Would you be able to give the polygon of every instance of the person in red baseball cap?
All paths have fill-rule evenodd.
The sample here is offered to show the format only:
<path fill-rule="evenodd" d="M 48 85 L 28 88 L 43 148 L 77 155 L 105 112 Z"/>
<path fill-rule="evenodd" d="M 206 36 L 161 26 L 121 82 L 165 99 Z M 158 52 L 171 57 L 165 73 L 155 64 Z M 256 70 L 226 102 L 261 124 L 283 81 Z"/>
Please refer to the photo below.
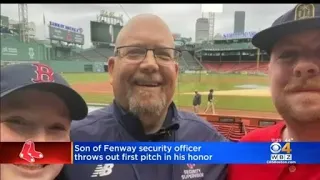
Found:
<path fill-rule="evenodd" d="M 269 53 L 271 58 L 269 65 L 269 74 L 272 99 L 275 106 L 278 112 L 283 118 L 283 122 L 273 126 L 256 130 L 243 137 L 240 141 L 263 141 L 267 142 L 276 141 L 304 141 L 311 142 L 320 141 L 320 4 L 299 4 L 291 10 L 280 17 L 273 23 L 271 27 L 258 33 L 253 37 L 252 42 L 255 46 Z M 267 165 L 229 165 L 228 180 L 320 180 L 320 165 L 288 164 L 269 164 Z"/>
<path fill-rule="evenodd" d="M 59 74 L 54 72 L 50 67 L 44 64 L 36 63 L 19 64 L 11 65 L 1 68 L 1 95 L 0 126 L 0 142 L 25 142 L 26 140 L 39 141 L 70 141 L 70 132 L 71 120 L 80 120 L 86 117 L 88 110 L 86 103 L 80 95 L 70 88 L 67 82 Z M 58 175 L 63 168 L 63 164 L 31 164 L 1 164 L 0 175 L 0 180 L 55 180 Z M 23 153 L 20 157 L 26 158 L 31 157 Z M 60 174 L 59 179 L 65 180 Z"/>

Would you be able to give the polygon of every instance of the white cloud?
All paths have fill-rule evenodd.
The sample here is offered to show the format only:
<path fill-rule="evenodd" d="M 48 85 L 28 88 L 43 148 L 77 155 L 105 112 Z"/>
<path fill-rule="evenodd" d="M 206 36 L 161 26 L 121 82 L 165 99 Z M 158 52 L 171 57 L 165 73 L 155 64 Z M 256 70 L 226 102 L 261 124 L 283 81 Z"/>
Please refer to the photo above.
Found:
<path fill-rule="evenodd" d="M 38 38 L 44 38 L 43 14 L 45 13 L 46 21 L 53 21 L 68 25 L 75 27 L 80 27 L 84 29 L 86 47 L 90 46 L 90 20 L 96 20 L 96 15 L 99 14 L 100 10 L 106 10 L 124 14 L 124 21 L 128 20 L 123 10 L 119 4 L 29 4 L 28 7 L 29 21 L 32 21 L 36 23 L 37 33 Z M 257 31 L 269 27 L 274 20 L 281 15 L 295 6 L 294 4 L 223 4 L 223 13 L 217 13 L 215 23 L 215 33 L 229 33 L 233 31 L 234 15 L 234 11 L 246 11 L 246 19 L 245 24 L 246 31 Z M 122 4 L 122 6 L 131 17 L 141 13 L 152 13 L 158 15 L 166 21 L 173 33 L 179 33 L 185 37 L 192 37 L 194 40 L 195 32 L 195 25 L 196 19 L 202 16 L 201 9 L 201 4 Z M 18 20 L 18 4 L 1 4 L 1 15 L 9 16 L 10 18 Z"/>

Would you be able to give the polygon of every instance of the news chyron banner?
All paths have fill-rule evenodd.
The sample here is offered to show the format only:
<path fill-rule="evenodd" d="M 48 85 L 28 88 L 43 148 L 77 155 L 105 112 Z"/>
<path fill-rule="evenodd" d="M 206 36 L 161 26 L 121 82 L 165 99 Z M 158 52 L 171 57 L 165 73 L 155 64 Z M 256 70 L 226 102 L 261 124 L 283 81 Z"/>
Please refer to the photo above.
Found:
<path fill-rule="evenodd" d="M 0 142 L 0 164 L 12 163 L 17 164 L 27 164 L 31 163 L 40 164 L 72 164 L 72 143 L 68 142 L 33 142 L 32 140 L 28 140 L 25 142 Z"/>
<path fill-rule="evenodd" d="M 23 164 L 27 163 L 48 164 L 105 164 L 109 163 L 118 164 L 207 164 L 320 164 L 320 142 L 309 143 L 303 142 L 285 142 L 263 143 L 250 143 L 244 142 L 240 143 L 228 142 L 175 142 L 159 142 L 155 143 L 151 142 L 61 142 L 34 142 L 29 140 L 24 143 L 10 142 L 0 142 L 0 163 L 8 163 Z"/>

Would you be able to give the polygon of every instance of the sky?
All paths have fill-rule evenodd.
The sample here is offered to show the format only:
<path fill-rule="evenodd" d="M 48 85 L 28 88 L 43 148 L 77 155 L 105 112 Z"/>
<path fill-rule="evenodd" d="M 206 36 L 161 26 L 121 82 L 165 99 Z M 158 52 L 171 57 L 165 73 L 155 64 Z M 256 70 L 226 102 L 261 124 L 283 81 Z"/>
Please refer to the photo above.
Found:
<path fill-rule="evenodd" d="M 43 22 L 43 16 L 45 16 L 46 22 L 52 21 L 77 28 L 83 28 L 83 32 L 85 37 L 85 47 L 91 47 L 90 36 L 90 21 L 95 21 L 97 16 L 101 10 L 123 14 L 125 23 L 129 19 L 126 14 L 127 13 L 130 17 L 144 13 L 151 13 L 160 16 L 169 26 L 172 32 L 181 34 L 182 37 L 191 37 L 194 42 L 195 36 L 195 24 L 197 19 L 203 16 L 206 17 L 209 15 L 202 13 L 203 7 L 199 4 L 117 4 L 28 4 L 28 20 L 34 22 L 36 25 L 36 37 L 40 39 L 45 39 L 45 30 Z M 295 6 L 295 4 L 223 4 L 222 8 L 223 12 L 216 13 L 215 18 L 215 33 L 233 33 L 234 15 L 234 11 L 246 11 L 245 28 L 245 32 L 254 31 L 260 31 L 270 26 L 274 20 Z M 1 4 L 1 15 L 5 16 L 9 16 L 10 19 L 18 20 L 18 4 Z M 210 5 L 209 9 L 213 8 L 212 11 L 221 11 L 221 5 L 217 10 L 214 6 Z"/>

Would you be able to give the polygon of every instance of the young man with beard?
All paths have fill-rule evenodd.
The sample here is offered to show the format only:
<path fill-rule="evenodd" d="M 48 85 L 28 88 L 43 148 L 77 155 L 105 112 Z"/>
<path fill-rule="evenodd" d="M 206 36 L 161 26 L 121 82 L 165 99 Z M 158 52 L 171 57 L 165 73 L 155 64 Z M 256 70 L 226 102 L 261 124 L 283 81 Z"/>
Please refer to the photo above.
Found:
<path fill-rule="evenodd" d="M 34 63 L 34 64 L 27 63 L 11 65 L 1 68 L 1 95 L 0 126 L 0 142 L 24 142 L 28 140 L 39 141 L 56 141 L 70 141 L 70 132 L 71 120 L 79 120 L 86 117 L 88 110 L 85 102 L 80 95 L 70 88 L 68 84 L 60 75 L 56 73 L 48 66 L 44 64 Z M 0 180 L 66 180 L 61 173 L 59 177 L 57 177 L 61 170 L 64 164 L 52 164 L 48 165 L 30 164 L 0 164 Z"/>
<path fill-rule="evenodd" d="M 299 4 L 293 9 L 283 15 L 274 22 L 271 28 L 264 30 L 253 37 L 252 43 L 259 48 L 268 52 L 271 56 L 269 67 L 269 74 L 271 85 L 271 92 L 273 101 L 277 110 L 285 121 L 273 126 L 253 131 L 241 139 L 241 141 L 281 141 L 290 140 L 295 141 L 316 142 L 320 142 L 320 4 Z M 231 165 L 228 174 L 228 180 L 320 180 L 320 165 L 288 164 L 271 164 L 269 165 Z"/>
<path fill-rule="evenodd" d="M 214 129 L 210 124 L 205 122 L 193 113 L 178 111 L 173 101 L 173 97 L 176 85 L 178 73 L 178 65 L 176 61 L 182 53 L 179 50 L 175 49 L 172 34 L 166 24 L 158 16 L 146 14 L 133 17 L 121 30 L 116 40 L 115 55 L 109 58 L 108 63 L 110 78 L 115 98 L 114 102 L 110 105 L 102 109 L 93 112 L 81 123 L 74 123 L 71 134 L 72 141 L 95 141 L 151 142 L 167 141 L 172 142 L 201 141 L 226 141 L 226 139 Z M 100 165 L 75 165 L 66 167 L 66 173 L 71 180 L 88 180 L 94 177 L 111 180 L 181 180 L 182 177 L 192 175 L 195 180 L 219 180 L 225 179 L 226 165 L 197 165 L 193 166 L 168 164 L 166 165 L 155 164 L 149 165 L 121 164 L 102 164 Z M 191 174 L 184 174 L 191 168 L 195 171 Z"/>

